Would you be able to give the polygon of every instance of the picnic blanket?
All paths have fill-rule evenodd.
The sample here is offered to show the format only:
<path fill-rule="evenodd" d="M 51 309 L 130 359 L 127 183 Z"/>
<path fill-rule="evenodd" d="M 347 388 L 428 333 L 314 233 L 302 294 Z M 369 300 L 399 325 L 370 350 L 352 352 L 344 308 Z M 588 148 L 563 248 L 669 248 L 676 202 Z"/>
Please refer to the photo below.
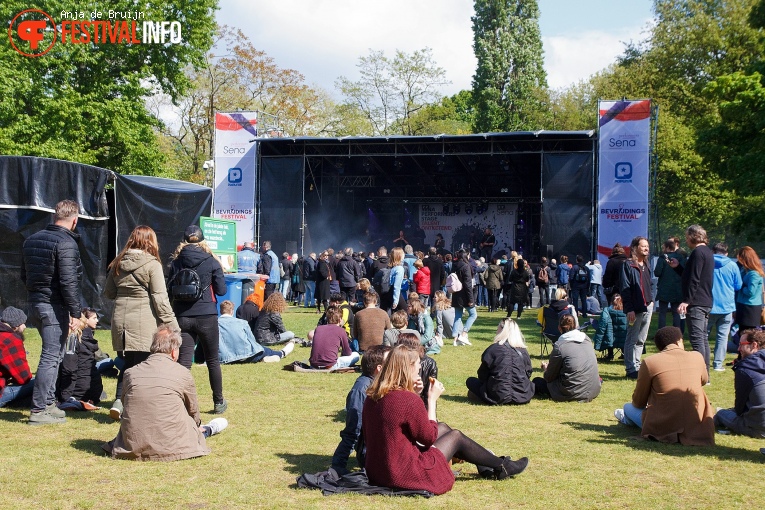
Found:
<path fill-rule="evenodd" d="M 395 489 L 387 487 L 376 486 L 369 484 L 365 471 L 357 471 L 341 476 L 331 467 L 328 471 L 312 474 L 305 473 L 296 479 L 299 488 L 314 489 L 322 490 L 323 496 L 346 493 L 355 493 L 369 495 L 408 496 L 420 496 L 429 498 L 435 495 L 429 491 L 419 490 Z"/>
<path fill-rule="evenodd" d="M 298 361 L 293 362 L 283 366 L 284 370 L 307 373 L 357 373 L 357 368 L 353 366 L 334 369 L 317 369 L 304 362 Z"/>

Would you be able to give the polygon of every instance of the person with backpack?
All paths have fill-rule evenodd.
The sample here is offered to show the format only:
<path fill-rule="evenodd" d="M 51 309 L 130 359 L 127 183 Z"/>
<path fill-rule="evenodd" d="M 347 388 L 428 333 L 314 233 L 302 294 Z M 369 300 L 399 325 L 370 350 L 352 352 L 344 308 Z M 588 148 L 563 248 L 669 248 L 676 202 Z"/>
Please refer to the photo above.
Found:
<path fill-rule="evenodd" d="M 144 361 L 149 357 L 153 333 L 158 326 L 164 323 L 178 328 L 178 323 L 169 299 L 162 266 L 159 257 L 159 248 L 156 234 L 152 228 L 140 224 L 132 232 L 123 248 L 108 267 L 108 272 L 104 286 L 104 296 L 114 302 L 111 320 L 112 346 L 125 361 L 125 368 L 118 374 L 115 399 L 110 410 L 110 416 L 116 420 L 120 419 L 123 408 L 122 402 L 123 376 L 126 370 Z"/>
<path fill-rule="evenodd" d="M 580 255 L 576 255 L 576 264 L 571 268 L 570 273 L 569 283 L 571 290 L 572 302 L 580 315 L 586 315 L 586 299 L 589 293 L 590 281 L 590 271 L 584 263 L 584 258 Z"/>
<path fill-rule="evenodd" d="M 454 337 L 454 345 L 471 345 L 468 336 L 470 330 L 477 317 L 477 313 L 473 297 L 473 277 L 469 261 L 469 252 L 465 250 L 459 250 L 456 255 L 453 271 L 447 278 L 447 291 L 451 288 L 452 294 L 452 304 L 455 310 L 455 316 L 452 330 Z M 466 309 L 468 313 L 468 318 L 463 327 L 462 318 Z"/>
<path fill-rule="evenodd" d="M 541 262 L 536 271 L 536 284 L 539 291 L 539 306 L 540 308 L 546 304 L 550 304 L 550 298 L 548 290 L 549 275 L 548 270 L 548 261 L 546 257 L 542 257 Z"/>
<path fill-rule="evenodd" d="M 192 365 L 196 343 L 201 345 L 208 371 L 209 380 L 213 395 L 214 410 L 215 414 L 221 414 L 227 410 L 227 403 L 223 397 L 223 388 L 219 357 L 219 338 L 217 296 L 226 295 L 227 288 L 221 265 L 205 241 L 203 232 L 197 225 L 191 225 L 185 231 L 183 240 L 173 254 L 168 288 L 175 314 L 182 333 L 182 343 L 179 353 L 178 362 L 189 370 Z M 179 284 L 196 279 L 197 291 L 192 295 L 180 292 L 186 287 Z"/>
<path fill-rule="evenodd" d="M 566 294 L 569 295 L 570 293 L 569 280 L 570 282 L 570 274 L 571 266 L 568 262 L 568 257 L 565 255 L 561 255 L 560 259 L 560 263 L 557 267 L 556 271 L 556 275 L 558 282 L 558 287 L 566 290 Z"/>

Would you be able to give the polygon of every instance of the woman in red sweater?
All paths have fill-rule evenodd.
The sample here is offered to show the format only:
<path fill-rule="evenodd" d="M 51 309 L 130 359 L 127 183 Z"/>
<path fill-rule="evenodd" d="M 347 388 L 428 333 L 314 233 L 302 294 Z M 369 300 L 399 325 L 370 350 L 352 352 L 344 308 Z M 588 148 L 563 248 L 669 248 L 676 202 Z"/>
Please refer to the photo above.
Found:
<path fill-rule="evenodd" d="M 454 483 L 454 476 L 448 463 L 454 456 L 477 465 L 481 474 L 488 478 L 502 479 L 521 473 L 529 463 L 526 457 L 513 461 L 508 457 L 497 457 L 459 431 L 450 428 L 436 419 L 436 402 L 444 390 L 443 384 L 436 380 L 431 381 L 428 396 L 428 410 L 417 393 L 424 387 L 420 375 L 420 358 L 418 352 L 405 345 L 396 345 L 385 362 L 380 373 L 368 390 L 362 414 L 363 433 L 366 440 L 366 470 L 370 483 L 387 487 L 416 490 L 426 490 L 436 494 L 448 493 Z"/>

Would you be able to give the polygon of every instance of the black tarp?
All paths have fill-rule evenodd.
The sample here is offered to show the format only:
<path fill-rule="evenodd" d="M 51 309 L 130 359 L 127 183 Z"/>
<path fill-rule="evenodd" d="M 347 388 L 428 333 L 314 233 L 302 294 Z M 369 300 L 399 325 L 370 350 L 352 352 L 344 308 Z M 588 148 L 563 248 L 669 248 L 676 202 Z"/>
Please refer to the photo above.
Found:
<path fill-rule="evenodd" d="M 139 225 L 147 225 L 156 232 L 163 264 L 167 263 L 170 256 L 183 238 L 183 232 L 188 225 L 199 224 L 199 216 L 210 216 L 212 208 L 212 189 L 191 183 L 158 177 L 127 175 L 118 175 L 115 186 L 116 218 L 116 252 L 122 249 L 134 228 Z"/>
<path fill-rule="evenodd" d="M 114 175 L 111 171 L 87 165 L 52 159 L 22 156 L 0 156 L 0 279 L 3 283 L 0 292 L 0 303 L 3 307 L 12 305 L 26 310 L 27 292 L 19 277 L 22 260 L 21 251 L 23 243 L 30 235 L 42 229 L 51 222 L 56 203 L 67 198 L 76 201 L 80 208 L 80 217 L 76 231 L 81 236 L 80 249 L 84 272 L 82 286 L 83 305 L 90 306 L 98 310 L 103 310 L 102 293 L 108 244 L 108 210 L 105 187 Z"/>
<path fill-rule="evenodd" d="M 577 255 L 582 255 L 586 259 L 593 257 L 593 182 L 594 176 L 593 157 L 591 153 L 563 153 L 561 154 L 544 154 L 543 159 L 543 169 L 542 182 L 544 199 L 542 209 L 541 246 L 551 245 L 554 258 L 564 253 L 571 259 Z"/>
<path fill-rule="evenodd" d="M 281 158 L 265 158 L 261 159 L 260 178 L 260 204 L 259 208 L 260 222 L 259 237 L 261 242 L 266 240 L 271 241 L 272 248 L 280 259 L 283 252 L 295 253 L 301 251 L 301 226 L 303 210 L 303 159 L 299 157 L 285 157 Z"/>

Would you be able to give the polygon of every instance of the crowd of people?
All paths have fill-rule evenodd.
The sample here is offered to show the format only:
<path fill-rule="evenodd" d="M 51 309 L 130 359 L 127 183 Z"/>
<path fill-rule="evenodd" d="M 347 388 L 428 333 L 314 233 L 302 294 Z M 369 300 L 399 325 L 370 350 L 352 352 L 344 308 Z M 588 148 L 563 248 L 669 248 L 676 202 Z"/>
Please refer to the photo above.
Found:
<path fill-rule="evenodd" d="M 221 364 L 279 362 L 293 351 L 296 340 L 312 347 L 308 363 L 315 370 L 344 370 L 361 362 L 361 372 L 346 399 L 346 423 L 330 467 L 339 475 L 346 474 L 353 449 L 371 484 L 443 494 L 453 487 L 452 458 L 474 463 L 482 476 L 501 480 L 524 472 L 529 460 L 497 456 L 466 435 L 437 420 L 437 401 L 444 391 L 435 359 L 448 339 L 456 346 L 468 346 L 480 301 L 491 311 L 506 310 L 492 343 L 482 353 L 476 375 L 465 382 L 469 399 L 487 405 L 524 405 L 534 398 L 590 403 L 603 390 L 595 352 L 603 350 L 610 361 L 622 347 L 626 378 L 637 380 L 632 400 L 613 413 L 619 422 L 641 428 L 641 435 L 661 441 L 695 445 L 714 444 L 714 427 L 765 439 L 765 332 L 760 326 L 763 314 L 763 267 L 752 247 L 741 248 L 734 263 L 722 242 L 709 249 L 706 232 L 696 224 L 686 230 L 687 255 L 673 238 L 664 243 L 663 254 L 651 270 L 648 239 L 635 237 L 627 252 L 617 243 L 605 268 L 580 256 L 541 261 L 534 269 L 519 253 L 494 257 L 491 230 L 485 232 L 478 261 L 466 249 L 450 254 L 434 246 L 425 254 L 405 244 L 371 253 L 326 250 L 303 258 L 284 253 L 280 261 L 266 240 L 258 251 L 246 242 L 239 256 L 239 268 L 261 274 L 262 293 L 253 292 L 237 310 L 230 300 L 218 301 L 227 291 L 220 262 L 207 245 L 200 227 L 189 226 L 166 266 L 161 263 L 156 235 L 149 226 L 137 226 L 109 267 L 103 294 L 114 303 L 110 329 L 118 376 L 110 417 L 121 422 L 118 435 L 102 447 L 113 457 L 142 460 L 177 460 L 209 454 L 205 439 L 224 430 L 228 423 L 222 416 L 202 425 L 196 387 L 190 371 L 196 350 L 206 364 L 215 415 L 227 412 Z M 87 409 L 105 399 L 98 362 L 103 360 L 93 334 L 99 320 L 95 311 L 81 306 L 80 284 L 82 270 L 77 243 L 77 204 L 67 200 L 58 203 L 53 223 L 24 242 L 22 274 L 29 296 L 29 313 L 7 306 L 0 316 L 0 406 L 25 399 L 31 400 L 30 426 L 65 423 L 65 410 L 78 403 Z M 539 288 L 540 324 L 553 341 L 549 359 L 541 364 L 542 376 L 532 379 L 532 362 L 517 321 Z M 722 370 L 729 343 L 740 353 L 735 363 L 735 407 L 714 413 L 702 387 L 709 382 L 709 369 Z M 319 321 L 305 342 L 285 327 L 282 316 L 290 302 L 318 310 Z M 39 330 L 43 345 L 36 375 L 32 376 L 22 344 L 27 320 Z M 655 301 L 659 301 L 660 327 L 653 340 L 659 353 L 642 359 Z M 692 352 L 684 350 L 683 329 L 687 323 Z M 713 358 L 708 339 L 713 325 L 717 330 Z M 594 343 L 583 330 L 595 324 Z M 673 312 L 673 326 L 666 326 L 666 312 Z"/>

